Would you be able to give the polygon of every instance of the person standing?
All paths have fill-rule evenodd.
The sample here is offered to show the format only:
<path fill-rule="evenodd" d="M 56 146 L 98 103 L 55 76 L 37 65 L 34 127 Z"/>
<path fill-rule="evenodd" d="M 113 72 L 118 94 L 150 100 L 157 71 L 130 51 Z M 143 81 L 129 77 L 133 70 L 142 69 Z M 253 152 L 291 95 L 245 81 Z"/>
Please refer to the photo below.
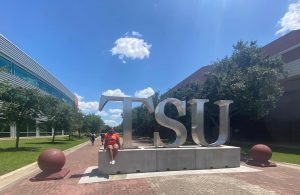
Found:
<path fill-rule="evenodd" d="M 104 145 L 104 139 L 105 133 L 101 133 L 100 135 L 101 145 Z"/>
<path fill-rule="evenodd" d="M 96 136 L 95 133 L 90 133 L 90 138 L 92 145 L 93 147 L 94 145 L 95 140 Z"/>
<path fill-rule="evenodd" d="M 115 160 L 118 150 L 120 147 L 120 143 L 119 134 L 115 132 L 113 128 L 112 128 L 107 131 L 109 132 L 104 135 L 104 149 L 106 149 L 109 156 L 110 160 L 109 164 L 115 165 Z"/>

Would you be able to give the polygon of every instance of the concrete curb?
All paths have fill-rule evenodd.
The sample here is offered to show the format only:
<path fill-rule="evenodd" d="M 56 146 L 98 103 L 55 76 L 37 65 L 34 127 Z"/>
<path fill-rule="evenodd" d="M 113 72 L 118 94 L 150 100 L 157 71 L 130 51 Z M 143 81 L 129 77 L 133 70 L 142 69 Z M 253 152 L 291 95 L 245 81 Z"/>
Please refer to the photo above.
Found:
<path fill-rule="evenodd" d="M 0 191 L 1 191 L 20 180 L 25 178 L 34 173 L 40 170 L 36 162 L 30 164 L 13 171 L 10 172 L 4 175 L 0 176 Z M 90 142 L 91 141 L 87 141 L 85 142 L 68 149 L 64 150 L 65 155 L 68 155 L 73 152 L 89 144 Z"/>

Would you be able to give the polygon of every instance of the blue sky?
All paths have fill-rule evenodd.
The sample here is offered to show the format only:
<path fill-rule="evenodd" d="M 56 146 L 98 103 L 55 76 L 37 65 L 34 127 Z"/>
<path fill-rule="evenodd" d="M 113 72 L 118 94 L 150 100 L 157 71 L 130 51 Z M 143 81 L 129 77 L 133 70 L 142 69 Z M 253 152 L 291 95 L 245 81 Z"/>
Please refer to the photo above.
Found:
<path fill-rule="evenodd" d="M 214 1 L 204 0 L 150 0 L 144 1 L 140 0 L 78 1 L 71 0 L 67 1 L 55 0 L 47 1 L 28 1 L 2 0 L 0 15 L 0 33 L 7 38 L 44 67 L 64 84 L 69 89 L 80 96 L 80 107 L 85 113 L 96 112 L 99 98 L 102 93 L 134 96 L 151 94 L 152 90 L 164 93 L 175 85 L 201 67 L 232 53 L 232 44 L 240 40 L 256 40 L 262 46 L 290 31 L 300 27 L 300 1 L 244 0 L 218 0 Z M 107 124 L 115 125 L 121 122 L 121 104 L 109 103 L 100 114 Z"/>

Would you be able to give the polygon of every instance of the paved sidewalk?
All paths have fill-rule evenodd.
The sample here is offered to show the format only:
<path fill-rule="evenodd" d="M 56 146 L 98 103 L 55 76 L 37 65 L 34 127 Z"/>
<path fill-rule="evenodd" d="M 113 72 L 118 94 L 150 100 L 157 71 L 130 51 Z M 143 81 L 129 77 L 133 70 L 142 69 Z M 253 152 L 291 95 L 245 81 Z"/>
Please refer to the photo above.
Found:
<path fill-rule="evenodd" d="M 100 146 L 99 140 L 97 140 L 95 146 L 87 145 L 75 151 L 67 156 L 67 161 L 65 166 L 72 171 L 67 175 L 65 179 L 52 181 L 30 182 L 29 177 L 20 181 L 12 186 L 0 192 L 0 194 L 32 195 L 39 194 L 67 194 L 75 195 L 84 194 L 116 194 L 121 195 L 126 194 L 130 195 L 167 194 L 219 194 L 269 194 L 300 194 L 300 166 L 284 165 L 280 163 L 278 167 L 268 168 L 254 168 L 263 170 L 259 172 L 243 173 L 229 173 L 203 174 L 163 176 L 157 177 L 137 179 L 120 180 L 97 183 L 85 184 L 78 184 L 79 180 L 83 177 L 86 169 L 92 166 L 97 166 L 98 150 Z"/>

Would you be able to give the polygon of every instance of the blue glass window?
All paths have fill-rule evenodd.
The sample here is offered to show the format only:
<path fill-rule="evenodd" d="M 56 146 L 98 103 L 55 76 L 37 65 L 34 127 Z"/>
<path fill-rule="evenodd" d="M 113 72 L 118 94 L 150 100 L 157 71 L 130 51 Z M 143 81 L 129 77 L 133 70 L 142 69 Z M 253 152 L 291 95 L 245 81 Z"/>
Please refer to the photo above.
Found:
<path fill-rule="evenodd" d="M 17 65 L 12 63 L 8 60 L 0 56 L 0 68 L 5 70 L 10 73 L 18 77 L 36 87 L 37 87 L 43 91 L 44 91 L 49 94 L 52 95 L 65 102 L 72 106 L 73 105 L 74 107 L 74 104 L 72 100 L 54 87 L 49 84 L 48 84 L 41 79 Z"/>
<path fill-rule="evenodd" d="M 12 66 L 11 62 L 0 56 L 0 68 L 5 70 L 6 71 L 10 73 L 12 73 Z"/>
<path fill-rule="evenodd" d="M 39 79 L 38 80 L 38 88 L 48 93 L 48 94 L 52 94 L 52 88 L 47 84 L 43 81 Z"/>
<path fill-rule="evenodd" d="M 38 81 L 37 77 L 36 77 L 33 75 L 29 73 L 28 72 L 28 76 L 27 80 L 28 82 L 36 87 L 38 87 Z"/>
<path fill-rule="evenodd" d="M 20 78 L 26 81 L 27 81 L 28 73 L 23 69 L 16 65 L 15 66 L 15 75 Z"/>

